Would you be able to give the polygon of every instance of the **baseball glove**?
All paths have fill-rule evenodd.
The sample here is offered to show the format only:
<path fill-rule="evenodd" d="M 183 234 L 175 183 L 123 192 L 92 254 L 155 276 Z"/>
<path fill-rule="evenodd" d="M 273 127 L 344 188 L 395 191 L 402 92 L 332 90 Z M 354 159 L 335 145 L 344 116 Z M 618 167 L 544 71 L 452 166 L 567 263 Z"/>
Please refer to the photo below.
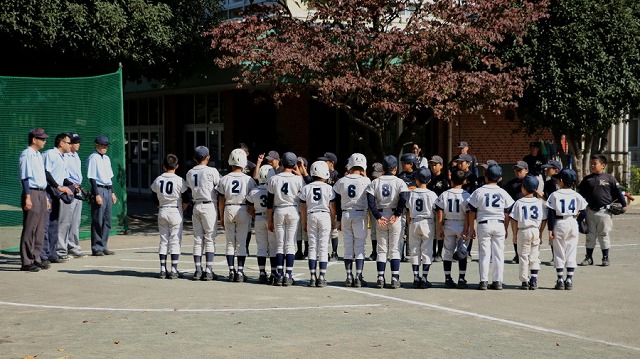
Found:
<path fill-rule="evenodd" d="M 620 203 L 616 202 L 615 202 L 611 204 L 608 209 L 610 213 L 611 213 L 614 215 L 619 215 L 623 213 L 625 213 L 625 209 Z"/>
<path fill-rule="evenodd" d="M 577 220 L 579 229 L 579 232 L 583 234 L 588 234 L 589 232 L 588 226 L 586 220 L 586 216 L 578 216 Z"/>

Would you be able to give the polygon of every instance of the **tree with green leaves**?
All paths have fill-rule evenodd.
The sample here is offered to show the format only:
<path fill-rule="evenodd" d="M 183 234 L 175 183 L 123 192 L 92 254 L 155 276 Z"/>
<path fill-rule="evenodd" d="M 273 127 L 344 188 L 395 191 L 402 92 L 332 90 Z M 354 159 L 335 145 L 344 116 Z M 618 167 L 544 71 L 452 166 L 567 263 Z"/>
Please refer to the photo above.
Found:
<path fill-rule="evenodd" d="M 522 125 L 531 133 L 543 129 L 550 129 L 559 142 L 560 136 L 565 135 L 574 164 L 580 178 L 589 173 L 589 158 L 592 153 L 602 153 L 606 144 L 606 137 L 611 125 L 619 122 L 628 114 L 638 110 L 640 102 L 640 3 L 636 0 L 613 0 L 609 1 L 585 0 L 551 0 L 548 9 L 548 17 L 538 22 L 529 33 L 525 43 L 524 60 L 531 68 L 531 84 L 520 101 L 519 114 Z"/>
<path fill-rule="evenodd" d="M 519 41 L 527 28 L 544 13 L 545 1 L 477 0 L 473 2 L 420 0 L 321 0 L 293 1 L 279 0 L 267 5 L 255 5 L 238 21 L 223 22 L 212 30 L 213 46 L 221 53 L 214 61 L 219 67 L 239 69 L 235 80 L 241 88 L 269 88 L 277 105 L 286 97 L 309 94 L 319 101 L 342 111 L 351 120 L 373 133 L 372 149 L 380 158 L 384 152 L 398 153 L 403 143 L 413 140 L 412 135 L 432 119 L 451 121 L 463 113 L 472 113 L 485 109 L 499 110 L 515 103 L 515 98 L 521 95 L 526 84 L 522 79 L 528 68 L 505 61 L 499 50 L 501 43 Z M 403 132 L 390 142 L 384 135 L 392 128 L 398 128 L 398 122 L 402 123 Z"/>
<path fill-rule="evenodd" d="M 1 75 L 59 77 L 95 75 L 114 71 L 120 62 L 124 67 L 124 73 L 129 80 L 138 80 L 144 78 L 169 81 L 176 80 L 190 73 L 199 59 L 211 59 L 210 39 L 206 38 L 206 32 L 218 22 L 214 14 L 219 13 L 219 1 L 212 0 L 160 1 L 136 0 L 2 0 L 0 7 L 0 43 L 3 49 L 3 67 L 0 71 Z"/>

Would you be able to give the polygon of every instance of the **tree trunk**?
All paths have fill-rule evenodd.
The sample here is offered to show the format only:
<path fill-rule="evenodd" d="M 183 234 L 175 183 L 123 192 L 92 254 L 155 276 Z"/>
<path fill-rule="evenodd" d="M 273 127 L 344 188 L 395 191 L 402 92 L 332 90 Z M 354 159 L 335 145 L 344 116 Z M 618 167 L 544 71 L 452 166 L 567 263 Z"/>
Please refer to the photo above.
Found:
<path fill-rule="evenodd" d="M 590 135 L 586 135 L 583 137 L 575 138 L 571 135 L 566 135 L 566 138 L 569 144 L 569 149 L 573 162 L 573 168 L 578 177 L 577 183 L 579 183 L 584 177 L 590 173 L 590 157 L 591 155 L 595 137 Z"/>

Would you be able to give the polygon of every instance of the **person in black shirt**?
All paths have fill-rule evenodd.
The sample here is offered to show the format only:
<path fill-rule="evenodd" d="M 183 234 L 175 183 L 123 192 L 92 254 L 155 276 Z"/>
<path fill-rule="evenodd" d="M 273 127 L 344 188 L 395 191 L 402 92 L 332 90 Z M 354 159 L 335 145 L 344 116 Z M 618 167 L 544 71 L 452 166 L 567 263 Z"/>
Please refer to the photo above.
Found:
<path fill-rule="evenodd" d="M 435 192 L 438 196 L 450 188 L 451 188 L 451 185 L 447 171 L 443 170 L 443 158 L 434 154 L 429 161 L 429 165 L 432 175 L 430 182 L 427 184 L 427 188 Z M 442 252 L 444 244 L 444 239 L 438 237 L 438 241 L 434 241 L 433 248 L 434 254 L 433 261 L 438 262 L 442 261 Z"/>
<path fill-rule="evenodd" d="M 540 142 L 531 142 L 529 146 L 530 153 L 528 155 L 524 156 L 523 160 L 528 164 L 529 170 L 529 174 L 536 176 L 542 175 L 543 170 L 542 169 L 542 165 L 546 162 L 544 155 L 540 151 Z"/>
<path fill-rule="evenodd" d="M 579 265 L 593 265 L 593 253 L 597 239 L 600 244 L 602 255 L 602 266 L 609 266 L 609 261 L 610 233 L 613 228 L 612 214 L 608 210 L 609 206 L 614 202 L 619 202 L 626 209 L 626 201 L 617 181 L 613 176 L 604 172 L 607 162 L 607 158 L 603 155 L 597 154 L 590 157 L 590 168 L 591 174 L 585 177 L 580 183 L 578 187 L 578 192 L 586 199 L 588 204 L 586 221 L 588 226 L 589 232 L 586 236 L 586 254 L 585 258 Z"/>
<path fill-rule="evenodd" d="M 468 153 L 469 149 L 469 144 L 464 141 L 458 143 L 458 147 L 460 150 L 460 154 L 453 157 L 449 165 L 450 168 L 460 157 L 464 155 L 468 155 L 470 159 L 469 171 L 470 171 L 477 177 L 479 176 L 478 167 L 477 169 L 478 163 L 476 157 Z"/>

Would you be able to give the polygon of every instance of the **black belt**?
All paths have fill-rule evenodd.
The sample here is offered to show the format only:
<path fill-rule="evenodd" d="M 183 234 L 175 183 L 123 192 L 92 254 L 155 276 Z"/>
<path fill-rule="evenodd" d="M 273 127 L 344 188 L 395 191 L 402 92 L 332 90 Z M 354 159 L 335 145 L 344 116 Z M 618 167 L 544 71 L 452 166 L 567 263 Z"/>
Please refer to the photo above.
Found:
<path fill-rule="evenodd" d="M 312 211 L 308 212 L 309 214 L 318 213 L 330 213 L 329 211 L 321 210 L 315 210 L 317 211 Z"/>
<path fill-rule="evenodd" d="M 363 209 L 343 209 L 342 212 L 347 212 L 351 211 L 362 212 L 366 210 Z"/>
<path fill-rule="evenodd" d="M 109 190 L 113 189 L 112 188 L 112 185 L 99 185 L 98 183 L 97 187 L 102 188 Z"/>
<path fill-rule="evenodd" d="M 196 204 L 207 204 L 212 203 L 212 201 L 196 201 Z"/>
<path fill-rule="evenodd" d="M 159 208 L 180 208 L 177 206 L 162 206 Z"/>
<path fill-rule="evenodd" d="M 291 204 L 290 205 L 286 205 L 274 206 L 276 208 L 291 207 L 295 207 L 295 205 Z"/>
<path fill-rule="evenodd" d="M 482 220 L 484 221 L 479 221 L 478 224 L 484 224 L 488 223 L 489 220 Z M 504 223 L 504 220 L 496 220 L 500 223 Z"/>
<path fill-rule="evenodd" d="M 244 204 L 225 204 L 225 206 L 246 206 L 246 204 L 242 203 Z"/>
<path fill-rule="evenodd" d="M 29 188 L 30 190 L 39 191 L 45 191 L 45 189 L 37 188 Z"/>
<path fill-rule="evenodd" d="M 260 216 L 265 215 L 265 213 L 255 213 L 255 216 Z"/>

